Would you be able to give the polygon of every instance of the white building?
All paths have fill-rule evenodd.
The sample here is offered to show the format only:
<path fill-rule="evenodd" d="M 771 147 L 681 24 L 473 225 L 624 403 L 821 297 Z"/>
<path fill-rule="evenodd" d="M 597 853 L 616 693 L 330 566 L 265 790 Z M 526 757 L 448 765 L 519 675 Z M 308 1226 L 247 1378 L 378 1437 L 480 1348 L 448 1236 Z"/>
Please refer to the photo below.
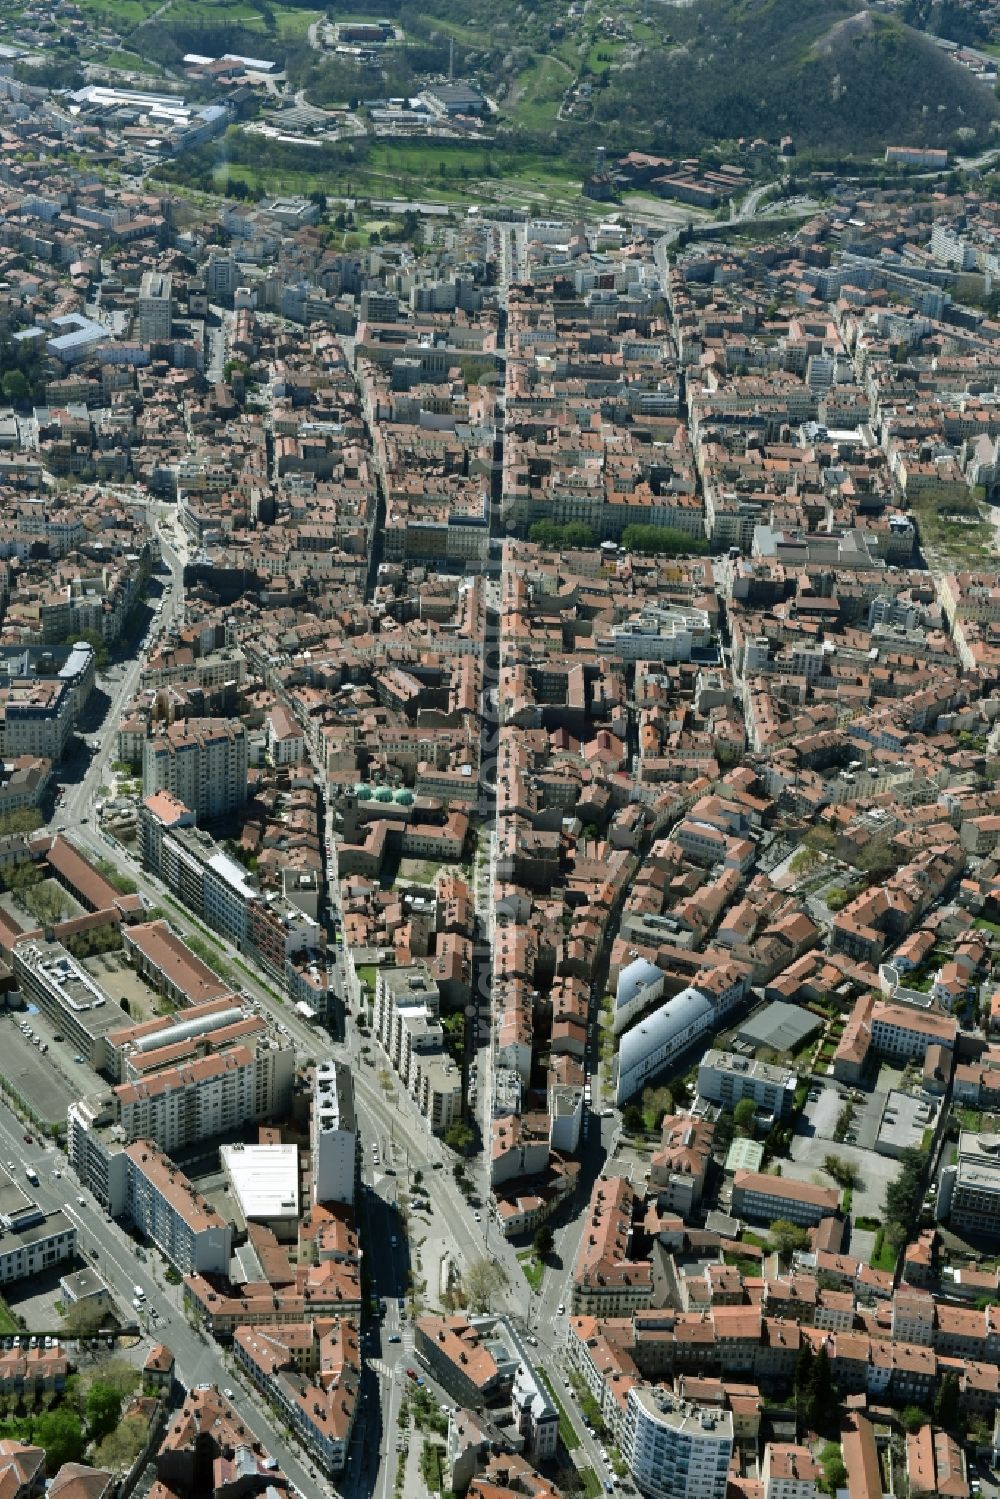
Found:
<path fill-rule="evenodd" d="M 617 1060 L 617 1078 L 616 1101 L 619 1107 L 640 1090 L 649 1078 L 669 1065 L 712 1027 L 717 1017 L 716 1009 L 705 995 L 688 986 L 622 1037 Z"/>
<path fill-rule="evenodd" d="M 616 1035 L 628 1028 L 635 1018 L 662 996 L 666 973 L 647 959 L 639 957 L 620 970 L 616 990 L 613 1017 L 613 1027 Z"/>
<path fill-rule="evenodd" d="M 751 1098 L 759 1110 L 779 1120 L 792 1111 L 797 1076 L 789 1070 L 735 1054 L 713 1049 L 705 1054 L 699 1066 L 698 1077 L 698 1092 L 700 1096 L 731 1111 L 743 1098 Z"/>
<path fill-rule="evenodd" d="M 297 1234 L 299 1218 L 299 1148 L 293 1144 L 235 1144 L 222 1146 L 220 1153 L 222 1166 L 231 1186 L 233 1197 L 245 1223 L 260 1223 L 268 1228 L 281 1240 L 293 1240 Z"/>
<path fill-rule="evenodd" d="M 354 1099 L 353 1076 L 345 1064 L 326 1060 L 318 1065 L 315 1072 L 311 1127 L 312 1188 L 314 1203 L 335 1202 L 353 1204 L 357 1177 L 358 1137 Z"/>
<path fill-rule="evenodd" d="M 704 1409 L 677 1400 L 667 1389 L 636 1384 L 629 1390 L 621 1450 L 639 1489 L 655 1499 L 724 1499 L 733 1445 L 733 1425 L 731 1412 Z"/>

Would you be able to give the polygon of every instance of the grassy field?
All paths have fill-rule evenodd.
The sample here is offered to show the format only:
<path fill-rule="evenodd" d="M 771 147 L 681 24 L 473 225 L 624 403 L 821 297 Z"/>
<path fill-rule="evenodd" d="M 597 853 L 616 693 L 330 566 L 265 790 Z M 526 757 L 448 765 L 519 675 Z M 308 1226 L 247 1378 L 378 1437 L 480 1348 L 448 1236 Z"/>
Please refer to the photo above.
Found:
<path fill-rule="evenodd" d="M 560 103 L 567 89 L 574 82 L 574 71 L 561 59 L 554 56 L 540 57 L 519 79 L 517 95 L 508 111 L 526 129 L 543 130 L 551 127 L 555 122 Z"/>
<path fill-rule="evenodd" d="M 581 175 L 561 166 L 557 159 L 528 154 L 513 157 L 501 148 L 473 145 L 463 150 L 433 142 L 380 142 L 373 144 L 363 160 L 328 169 L 310 169 L 308 148 L 300 152 L 301 165 L 289 166 L 267 160 L 266 143 L 261 141 L 261 159 L 254 164 L 220 161 L 212 170 L 214 187 L 221 192 L 237 180 L 267 193 L 279 191 L 306 194 L 319 190 L 329 197 L 429 199 L 459 206 L 488 196 L 503 202 L 533 202 L 568 209 L 596 211 L 580 196 Z"/>

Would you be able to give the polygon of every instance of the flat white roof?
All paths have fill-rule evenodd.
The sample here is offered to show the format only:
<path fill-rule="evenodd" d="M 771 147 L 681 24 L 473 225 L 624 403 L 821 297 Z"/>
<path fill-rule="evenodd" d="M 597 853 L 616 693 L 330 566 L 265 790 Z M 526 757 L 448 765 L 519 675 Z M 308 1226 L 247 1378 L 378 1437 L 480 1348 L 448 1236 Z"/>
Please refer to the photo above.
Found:
<path fill-rule="evenodd" d="M 274 1145 L 226 1145 L 221 1148 L 221 1160 L 244 1218 L 256 1221 L 299 1216 L 299 1183 L 298 1148 L 291 1144 Z"/>

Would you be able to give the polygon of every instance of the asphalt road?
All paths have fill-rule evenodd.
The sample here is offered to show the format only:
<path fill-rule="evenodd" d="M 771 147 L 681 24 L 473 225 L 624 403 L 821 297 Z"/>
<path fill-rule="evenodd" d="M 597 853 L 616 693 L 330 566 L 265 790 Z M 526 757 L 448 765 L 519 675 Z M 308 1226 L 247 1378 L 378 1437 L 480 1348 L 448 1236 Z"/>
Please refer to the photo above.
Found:
<path fill-rule="evenodd" d="M 162 1340 L 174 1351 L 180 1383 L 190 1388 L 206 1382 L 235 1390 L 233 1404 L 248 1427 L 278 1461 L 284 1471 L 305 1495 L 326 1491 L 283 1437 L 281 1427 L 261 1407 L 261 1400 L 244 1392 L 227 1366 L 218 1345 L 195 1331 L 182 1309 L 181 1288 L 168 1285 L 161 1277 L 159 1262 L 153 1253 L 140 1260 L 135 1252 L 135 1243 L 116 1223 L 109 1221 L 88 1193 L 82 1192 L 60 1151 L 25 1128 L 7 1105 L 0 1101 L 0 1160 L 14 1162 L 20 1172 L 29 1164 L 38 1174 L 39 1186 L 30 1186 L 26 1179 L 17 1181 L 46 1213 L 62 1208 L 76 1225 L 79 1250 L 110 1285 L 124 1311 L 129 1309 L 136 1284 L 144 1290 L 148 1307 L 158 1313 L 156 1321 L 148 1314 L 142 1318 L 144 1328 L 154 1340 Z M 24 1134 L 32 1133 L 32 1143 L 25 1142 Z M 80 1206 L 79 1197 L 86 1197 L 86 1206 Z"/>

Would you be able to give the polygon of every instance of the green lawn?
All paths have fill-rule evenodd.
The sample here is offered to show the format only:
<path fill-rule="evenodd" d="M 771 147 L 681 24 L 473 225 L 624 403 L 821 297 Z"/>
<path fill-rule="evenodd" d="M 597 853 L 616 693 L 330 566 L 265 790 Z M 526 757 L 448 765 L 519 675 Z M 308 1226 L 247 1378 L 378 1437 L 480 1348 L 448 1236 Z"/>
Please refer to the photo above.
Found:
<path fill-rule="evenodd" d="M 580 1439 L 575 1430 L 564 1407 L 556 1394 L 548 1375 L 539 1367 L 537 1371 L 551 1398 L 558 1412 L 560 1437 L 567 1451 L 572 1451 L 580 1446 Z"/>
<path fill-rule="evenodd" d="M 996 936 L 1000 936 L 1000 925 L 985 918 L 979 917 L 972 922 L 975 928 L 989 932 Z"/>
<path fill-rule="evenodd" d="M 367 985 L 372 995 L 374 994 L 378 971 L 378 968 L 374 965 L 359 965 L 356 970 L 358 978 Z"/>
<path fill-rule="evenodd" d="M 0 1334 L 6 1334 L 17 1333 L 20 1329 L 7 1303 L 0 1298 Z"/>
<path fill-rule="evenodd" d="M 894 1272 L 896 1263 L 898 1257 L 897 1253 L 885 1240 L 881 1228 L 877 1233 L 870 1261 L 871 1267 L 885 1271 L 890 1274 Z"/>
<path fill-rule="evenodd" d="M 509 112 L 527 129 L 540 130 L 551 128 L 555 123 L 559 105 L 567 88 L 574 82 L 574 72 L 562 60 L 554 56 L 543 56 L 521 74 L 518 80 L 518 95 Z"/>
<path fill-rule="evenodd" d="M 594 1470 L 588 1466 L 579 1468 L 578 1473 L 583 1489 L 585 1499 L 597 1499 L 597 1496 L 603 1493 L 602 1484 Z"/>
<path fill-rule="evenodd" d="M 539 1293 L 544 1273 L 544 1265 L 539 1261 L 531 1250 L 519 1251 L 517 1257 L 523 1272 L 529 1284 L 535 1292 Z"/>

